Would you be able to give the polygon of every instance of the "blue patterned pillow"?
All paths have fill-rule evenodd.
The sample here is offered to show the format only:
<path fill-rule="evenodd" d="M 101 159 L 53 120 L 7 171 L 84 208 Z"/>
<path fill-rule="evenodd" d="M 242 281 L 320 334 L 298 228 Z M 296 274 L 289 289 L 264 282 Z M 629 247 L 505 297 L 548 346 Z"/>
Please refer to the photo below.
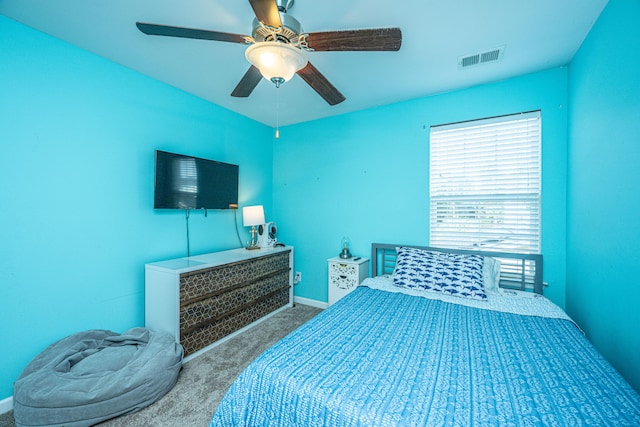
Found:
<path fill-rule="evenodd" d="M 484 257 L 477 255 L 455 254 L 402 247 L 397 250 L 398 255 L 392 281 L 395 286 L 416 290 L 422 290 L 481 300 L 486 300 L 487 296 L 483 286 L 483 273 Z"/>

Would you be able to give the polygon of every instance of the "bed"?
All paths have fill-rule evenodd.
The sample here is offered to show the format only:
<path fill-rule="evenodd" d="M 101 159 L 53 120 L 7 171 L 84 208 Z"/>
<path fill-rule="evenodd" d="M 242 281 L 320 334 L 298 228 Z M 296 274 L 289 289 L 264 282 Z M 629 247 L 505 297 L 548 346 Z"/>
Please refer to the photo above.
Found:
<path fill-rule="evenodd" d="M 590 343 L 581 331 L 562 310 L 542 296 L 542 256 L 448 250 L 401 245 L 373 244 L 372 249 L 372 275 L 352 292 L 277 343 L 249 365 L 232 385 L 214 413 L 209 427 L 250 426 L 524 426 L 640 425 L 640 397 Z"/>

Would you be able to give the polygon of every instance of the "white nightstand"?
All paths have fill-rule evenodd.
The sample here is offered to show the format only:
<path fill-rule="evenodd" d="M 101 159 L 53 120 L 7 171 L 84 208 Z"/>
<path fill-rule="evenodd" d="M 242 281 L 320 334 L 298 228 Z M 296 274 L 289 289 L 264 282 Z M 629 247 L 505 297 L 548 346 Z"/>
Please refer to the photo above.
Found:
<path fill-rule="evenodd" d="M 332 258 L 328 259 L 328 294 L 329 304 L 330 306 L 353 290 L 368 276 L 369 262 L 368 258 L 355 257 L 344 259 L 337 256 Z"/>

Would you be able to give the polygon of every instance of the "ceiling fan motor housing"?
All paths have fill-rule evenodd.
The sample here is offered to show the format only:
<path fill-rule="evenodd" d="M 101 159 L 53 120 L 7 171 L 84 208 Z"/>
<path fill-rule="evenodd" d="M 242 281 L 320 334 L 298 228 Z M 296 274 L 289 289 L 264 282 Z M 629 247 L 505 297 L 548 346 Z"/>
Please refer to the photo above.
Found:
<path fill-rule="evenodd" d="M 263 41 L 277 41 L 289 43 L 297 39 L 302 32 L 302 26 L 298 20 L 291 16 L 281 12 L 280 15 L 282 23 L 282 26 L 276 29 L 272 28 L 265 28 L 258 20 L 254 18 L 253 23 L 253 30 L 252 37 L 258 42 Z M 276 39 L 274 40 L 274 33 Z"/>

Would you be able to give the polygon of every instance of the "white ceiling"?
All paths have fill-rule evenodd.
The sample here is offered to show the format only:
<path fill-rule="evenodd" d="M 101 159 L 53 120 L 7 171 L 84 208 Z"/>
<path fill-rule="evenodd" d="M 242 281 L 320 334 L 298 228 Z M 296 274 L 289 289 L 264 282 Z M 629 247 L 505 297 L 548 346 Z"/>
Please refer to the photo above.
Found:
<path fill-rule="evenodd" d="M 138 21 L 250 35 L 254 14 L 247 0 L 0 0 L 0 13 L 17 21 L 267 125 L 276 126 L 276 115 L 281 126 L 412 99 L 512 77 L 568 64 L 605 6 L 608 0 L 539 0 L 526 2 L 510 0 L 459 0 L 455 1 L 411 0 L 392 2 L 385 0 L 297 0 L 288 13 L 300 21 L 305 32 L 386 27 L 400 27 L 403 35 L 402 48 L 397 52 L 310 52 L 308 58 L 347 98 L 341 104 L 330 106 L 298 76 L 276 89 L 272 83 L 262 79 L 249 98 L 234 98 L 229 95 L 249 67 L 244 57 L 245 48 L 242 44 L 143 35 L 134 24 Z M 458 57 L 499 47 L 505 46 L 503 60 L 459 70 L 457 65 Z"/>

